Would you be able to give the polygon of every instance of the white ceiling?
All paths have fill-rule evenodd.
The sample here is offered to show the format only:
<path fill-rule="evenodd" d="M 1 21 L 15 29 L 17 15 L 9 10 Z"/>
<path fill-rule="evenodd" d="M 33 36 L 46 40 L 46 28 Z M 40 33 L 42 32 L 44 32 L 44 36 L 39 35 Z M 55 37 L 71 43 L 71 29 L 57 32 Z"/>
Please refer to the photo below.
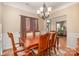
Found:
<path fill-rule="evenodd" d="M 54 9 L 66 4 L 68 4 L 68 2 L 45 2 L 45 3 L 48 7 L 52 7 L 52 9 Z M 42 8 L 43 2 L 27 2 L 29 3 L 24 3 L 31 8 L 36 9 L 36 10 L 40 8 L 41 6 Z"/>
<path fill-rule="evenodd" d="M 28 10 L 29 12 L 36 13 L 36 9 L 37 11 L 41 6 L 42 8 L 42 6 L 44 2 L 4 2 L 4 4 L 6 4 L 23 10 Z M 52 7 L 52 11 L 53 10 L 62 6 L 69 4 L 71 2 L 45 2 L 48 7 Z"/>

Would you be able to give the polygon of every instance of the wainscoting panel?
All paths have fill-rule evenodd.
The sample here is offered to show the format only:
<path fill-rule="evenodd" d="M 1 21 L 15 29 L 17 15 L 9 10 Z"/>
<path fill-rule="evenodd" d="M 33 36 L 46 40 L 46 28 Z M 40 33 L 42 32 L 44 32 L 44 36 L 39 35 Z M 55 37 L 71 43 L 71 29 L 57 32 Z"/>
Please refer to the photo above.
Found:
<path fill-rule="evenodd" d="M 11 39 L 8 37 L 7 33 L 3 33 L 3 42 L 1 43 L 3 43 L 2 47 L 3 45 L 3 50 L 5 50 L 11 48 L 12 48 Z M 19 42 L 19 38 L 20 36 L 19 32 L 14 32 L 13 35 L 14 35 L 15 43 L 18 43 Z"/>
<path fill-rule="evenodd" d="M 77 46 L 77 38 L 79 38 L 79 33 L 67 33 L 67 47 L 74 48 Z"/>
<path fill-rule="evenodd" d="M 2 53 L 2 34 L 0 34 L 0 56 Z"/>

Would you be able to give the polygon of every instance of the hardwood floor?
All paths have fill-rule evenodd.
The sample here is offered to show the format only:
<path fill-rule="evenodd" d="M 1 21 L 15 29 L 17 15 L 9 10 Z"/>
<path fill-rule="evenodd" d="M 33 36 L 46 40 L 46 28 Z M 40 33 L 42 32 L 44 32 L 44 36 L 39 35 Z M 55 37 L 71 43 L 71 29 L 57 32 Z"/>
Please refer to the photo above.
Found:
<path fill-rule="evenodd" d="M 13 56 L 13 50 L 12 49 L 8 49 L 2 52 L 3 57 L 4 56 Z"/>
<path fill-rule="evenodd" d="M 59 47 L 64 49 L 65 47 L 66 49 L 67 42 L 67 38 L 63 36 L 60 36 L 59 39 Z"/>

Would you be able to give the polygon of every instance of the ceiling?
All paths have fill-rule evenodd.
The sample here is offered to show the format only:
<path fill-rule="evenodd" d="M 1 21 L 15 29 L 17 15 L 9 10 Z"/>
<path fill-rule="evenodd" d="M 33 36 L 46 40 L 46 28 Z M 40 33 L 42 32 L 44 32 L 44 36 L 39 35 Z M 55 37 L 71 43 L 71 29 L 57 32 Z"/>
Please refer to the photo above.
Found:
<path fill-rule="evenodd" d="M 66 4 L 68 4 L 68 2 L 45 2 L 45 3 L 48 7 L 52 7 L 52 9 L 54 9 Z M 33 9 L 37 9 L 36 10 L 40 8 L 40 6 L 41 8 L 44 2 L 29 2 L 24 4 L 26 4 L 26 5 Z"/>
<path fill-rule="evenodd" d="M 42 8 L 42 6 L 44 2 L 4 2 L 4 4 L 5 4 L 19 8 L 23 10 L 27 10 L 32 12 L 35 13 L 36 13 L 36 9 L 37 11 L 41 6 Z M 52 7 L 52 11 L 53 10 L 60 7 L 70 3 L 71 2 L 45 2 L 45 3 L 48 7 Z"/>

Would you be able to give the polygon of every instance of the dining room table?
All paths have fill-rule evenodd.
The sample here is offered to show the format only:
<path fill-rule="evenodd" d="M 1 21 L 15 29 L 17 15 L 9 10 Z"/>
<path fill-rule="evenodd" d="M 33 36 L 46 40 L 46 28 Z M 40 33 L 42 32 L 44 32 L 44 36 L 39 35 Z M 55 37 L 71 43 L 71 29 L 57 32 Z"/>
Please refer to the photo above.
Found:
<path fill-rule="evenodd" d="M 40 36 L 36 36 L 32 38 L 26 38 L 24 42 L 25 53 L 26 52 L 27 52 L 31 51 L 32 53 L 33 56 L 33 52 L 32 49 L 36 49 L 34 48 L 38 49 L 39 46 L 39 42 Z"/>
<path fill-rule="evenodd" d="M 40 40 L 40 36 L 36 36 L 32 38 L 30 37 L 30 38 L 26 38 L 24 42 L 24 48 L 26 48 L 25 51 L 33 50 L 32 49 L 37 48 L 39 47 L 39 40 Z M 57 49 L 58 49 L 58 45 L 59 45 L 59 40 L 57 39 L 57 44 L 56 44 L 57 45 Z M 50 55 L 50 52 L 49 55 Z M 58 37 L 57 37 L 58 38 Z"/>

